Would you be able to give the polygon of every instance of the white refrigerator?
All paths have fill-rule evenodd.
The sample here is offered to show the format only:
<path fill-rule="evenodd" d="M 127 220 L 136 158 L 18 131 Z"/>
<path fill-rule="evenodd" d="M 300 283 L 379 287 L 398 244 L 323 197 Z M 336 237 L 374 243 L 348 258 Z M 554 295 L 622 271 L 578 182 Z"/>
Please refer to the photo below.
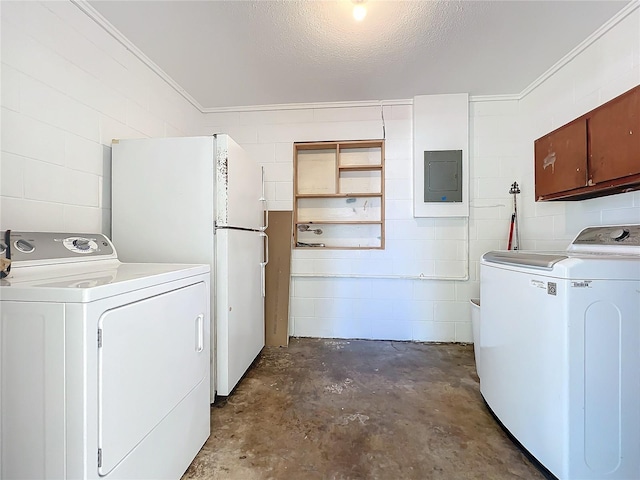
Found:
<path fill-rule="evenodd" d="M 211 303 L 212 320 L 211 401 L 218 395 L 228 396 L 264 346 L 264 270 L 267 260 L 266 220 L 268 216 L 264 194 L 264 171 L 248 154 L 227 135 L 220 134 L 208 137 L 194 137 L 114 140 L 112 147 L 112 239 L 121 260 L 127 262 L 202 263 L 211 265 L 212 276 Z"/>

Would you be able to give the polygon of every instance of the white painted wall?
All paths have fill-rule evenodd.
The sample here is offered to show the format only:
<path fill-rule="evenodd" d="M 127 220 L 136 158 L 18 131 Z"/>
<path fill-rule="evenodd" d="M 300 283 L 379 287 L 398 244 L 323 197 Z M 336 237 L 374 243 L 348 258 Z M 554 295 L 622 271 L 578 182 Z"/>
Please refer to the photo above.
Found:
<path fill-rule="evenodd" d="M 481 242 L 477 245 L 477 224 L 472 214 L 467 233 L 467 220 L 458 218 L 413 218 L 412 183 L 413 158 L 411 105 L 384 106 L 386 141 L 385 173 L 386 203 L 386 250 L 294 250 L 292 267 L 291 332 L 297 336 L 446 341 L 471 341 L 468 298 L 478 296 L 478 260 L 482 249 L 499 248 L 507 226 L 482 232 Z M 289 210 L 293 208 L 292 166 L 293 141 L 345 140 L 383 138 L 381 106 L 244 112 L 207 114 L 202 135 L 226 130 L 265 165 L 269 205 L 271 210 Z M 478 209 L 483 217 L 499 217 L 498 200 L 486 195 Z M 417 277 L 464 278 L 468 273 L 469 281 L 422 279 Z M 467 272 L 467 234 L 472 240 L 470 244 L 470 267 Z M 503 181 L 503 191 L 508 191 L 508 179 Z"/>
<path fill-rule="evenodd" d="M 528 90 L 521 99 L 472 99 L 470 107 L 471 182 L 469 236 L 469 280 L 462 281 L 400 278 L 418 271 L 428 276 L 454 277 L 466 274 L 466 225 L 462 219 L 414 219 L 411 212 L 412 146 L 411 106 L 385 106 L 386 132 L 386 216 L 387 248 L 383 251 L 294 251 L 291 305 L 291 332 L 297 336 L 444 341 L 471 341 L 469 298 L 479 296 L 479 258 L 485 251 L 506 247 L 509 221 L 513 207 L 509 187 L 516 180 L 523 191 L 519 196 L 521 249 L 564 249 L 584 225 L 615 223 L 640 223 L 640 191 L 577 202 L 554 202 L 538 203 L 534 202 L 533 140 L 640 83 L 640 12 L 638 8 L 594 42 Z M 255 154 L 266 168 L 270 209 L 292 209 L 292 142 L 307 141 L 380 138 L 383 133 L 379 107 L 340 108 L 243 112 L 206 115 L 202 134 L 226 131 Z M 374 278 L 382 275 L 396 278 Z"/>
<path fill-rule="evenodd" d="M 523 197 L 523 244 L 525 248 L 540 249 L 552 249 L 565 246 L 584 226 L 625 223 L 640 223 L 640 191 L 575 202 L 534 202 L 533 167 L 533 141 L 538 138 L 640 84 L 640 9 L 637 3 L 635 10 L 548 79 L 535 87 L 519 102 L 520 118 L 523 133 L 522 144 L 516 148 L 525 161 L 521 170 L 524 188 Z"/>
<path fill-rule="evenodd" d="M 292 334 L 309 336 L 448 341 L 471 341 L 468 298 L 479 296 L 478 262 L 482 252 L 505 247 L 511 210 L 510 183 L 519 182 L 523 248 L 548 249 L 564 248 L 581 227 L 590 224 L 640 222 L 640 192 L 578 202 L 535 203 L 533 199 L 533 140 L 640 83 L 640 13 L 638 9 L 519 100 L 472 99 L 470 106 L 471 215 L 468 227 L 463 219 L 413 219 L 412 214 L 412 106 L 408 105 L 385 105 L 386 134 L 387 248 L 383 251 L 295 251 L 294 256 L 291 307 Z M 1 144 L 0 229 L 110 231 L 109 146 L 112 138 L 228 133 L 266 166 L 268 200 L 272 210 L 292 209 L 292 142 L 303 141 L 382 138 L 381 107 L 324 108 L 201 114 L 142 63 L 70 2 L 4 2 L 0 4 L 2 16 L 2 133 Z M 468 281 L 403 278 L 406 274 L 445 277 L 467 275 L 467 244 L 469 249 Z"/>
<path fill-rule="evenodd" d="M 182 136 L 192 133 L 202 114 L 74 5 L 68 2 L 1 1 L 1 92 L 0 229 L 93 232 L 110 233 L 110 145 L 113 138 L 160 136 Z"/>

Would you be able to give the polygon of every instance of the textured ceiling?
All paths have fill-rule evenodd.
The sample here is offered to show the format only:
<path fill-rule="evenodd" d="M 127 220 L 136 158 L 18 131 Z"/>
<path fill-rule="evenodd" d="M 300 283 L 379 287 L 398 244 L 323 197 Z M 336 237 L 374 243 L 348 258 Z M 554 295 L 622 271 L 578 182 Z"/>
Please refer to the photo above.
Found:
<path fill-rule="evenodd" d="M 367 18 L 357 23 L 351 15 L 351 0 L 329 1 L 133 1 L 101 0 L 88 3 L 167 74 L 205 109 L 259 105 L 301 103 L 405 99 L 416 95 L 467 92 L 472 95 L 518 94 L 630 2 L 614 0 L 558 1 L 367 1 Z"/>

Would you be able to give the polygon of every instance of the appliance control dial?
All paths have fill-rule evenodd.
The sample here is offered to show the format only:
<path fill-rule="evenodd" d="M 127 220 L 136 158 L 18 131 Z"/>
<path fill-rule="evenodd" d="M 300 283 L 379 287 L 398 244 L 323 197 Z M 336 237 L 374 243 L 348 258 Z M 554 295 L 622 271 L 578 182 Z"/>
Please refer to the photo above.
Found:
<path fill-rule="evenodd" d="M 7 247 L 5 243 L 4 242 L 0 242 L 0 255 L 5 253 Z"/>
<path fill-rule="evenodd" d="M 97 244 L 94 240 L 86 238 L 80 237 L 68 237 L 63 240 L 63 245 L 69 250 L 75 253 L 88 254 L 96 252 L 99 248 Z"/>
<path fill-rule="evenodd" d="M 15 248 L 21 252 L 24 253 L 32 253 L 35 249 L 35 247 L 28 241 L 24 239 L 18 239 L 14 244 Z"/>
<path fill-rule="evenodd" d="M 619 228 L 614 230 L 610 233 L 610 238 L 615 241 L 621 241 L 628 237 L 630 233 L 628 229 Z"/>
<path fill-rule="evenodd" d="M 89 240 L 80 238 L 73 240 L 73 244 L 77 249 L 82 250 L 87 250 L 90 248 L 89 244 Z"/>

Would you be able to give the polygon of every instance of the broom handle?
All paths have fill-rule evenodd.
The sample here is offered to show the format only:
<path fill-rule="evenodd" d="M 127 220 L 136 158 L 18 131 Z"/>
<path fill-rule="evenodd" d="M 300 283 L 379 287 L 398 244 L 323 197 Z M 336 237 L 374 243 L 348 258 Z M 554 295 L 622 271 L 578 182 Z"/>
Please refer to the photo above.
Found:
<path fill-rule="evenodd" d="M 511 219 L 509 231 L 508 242 L 507 250 L 511 250 L 512 248 L 512 241 L 513 237 L 514 223 L 515 216 L 516 215 L 512 214 Z"/>

